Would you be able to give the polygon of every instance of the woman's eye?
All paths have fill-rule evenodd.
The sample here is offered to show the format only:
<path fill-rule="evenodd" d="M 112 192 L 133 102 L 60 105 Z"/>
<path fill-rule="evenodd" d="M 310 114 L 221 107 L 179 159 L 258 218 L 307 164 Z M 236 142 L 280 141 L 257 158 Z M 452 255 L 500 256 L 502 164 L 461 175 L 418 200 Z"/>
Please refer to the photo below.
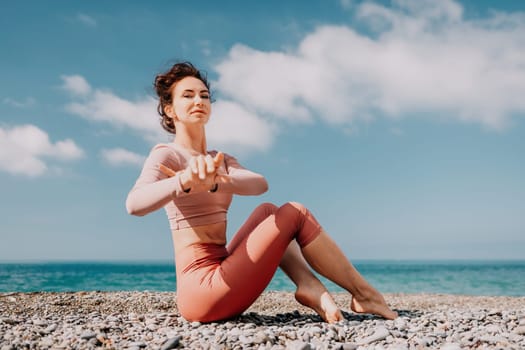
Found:
<path fill-rule="evenodd" d="M 192 95 L 188 94 L 184 94 L 183 97 L 186 98 L 192 98 Z"/>
<path fill-rule="evenodd" d="M 201 95 L 201 98 L 205 99 L 209 99 L 210 98 L 209 95 Z"/>

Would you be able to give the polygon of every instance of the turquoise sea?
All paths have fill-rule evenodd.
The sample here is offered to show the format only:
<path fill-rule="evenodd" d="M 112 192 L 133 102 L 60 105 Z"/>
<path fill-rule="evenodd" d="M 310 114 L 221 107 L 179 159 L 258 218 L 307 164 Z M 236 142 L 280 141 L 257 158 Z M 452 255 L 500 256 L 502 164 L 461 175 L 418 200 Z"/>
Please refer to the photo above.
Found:
<path fill-rule="evenodd" d="M 384 293 L 439 293 L 473 295 L 508 296 L 525 296 L 525 260 L 523 261 L 358 261 L 353 264 L 377 289 Z M 38 263 L 0 263 L 0 292 L 65 291 L 176 291 L 175 269 L 172 262 L 106 262 L 40 262 Z M 282 271 L 278 270 L 267 290 L 294 291 L 294 286 Z M 323 280 L 331 291 L 341 291 L 340 287 Z"/>

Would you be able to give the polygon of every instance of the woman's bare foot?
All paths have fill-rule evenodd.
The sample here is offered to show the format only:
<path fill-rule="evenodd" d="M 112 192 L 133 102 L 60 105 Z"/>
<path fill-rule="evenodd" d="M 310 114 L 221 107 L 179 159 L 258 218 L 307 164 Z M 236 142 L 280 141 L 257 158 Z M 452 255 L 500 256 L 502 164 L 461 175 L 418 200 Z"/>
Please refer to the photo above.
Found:
<path fill-rule="evenodd" d="M 397 312 L 391 310 L 388 306 L 382 295 L 376 290 L 372 289 L 372 290 L 367 291 L 366 295 L 360 296 L 352 296 L 351 304 L 351 308 L 354 312 L 359 313 L 369 313 L 379 315 L 387 319 L 394 319 L 398 317 Z"/>
<path fill-rule="evenodd" d="M 325 322 L 331 323 L 335 323 L 344 319 L 342 314 L 332 297 L 323 285 L 319 283 L 321 285 L 315 287 L 309 286 L 298 286 L 295 295 L 296 300 L 303 305 L 315 310 Z"/>

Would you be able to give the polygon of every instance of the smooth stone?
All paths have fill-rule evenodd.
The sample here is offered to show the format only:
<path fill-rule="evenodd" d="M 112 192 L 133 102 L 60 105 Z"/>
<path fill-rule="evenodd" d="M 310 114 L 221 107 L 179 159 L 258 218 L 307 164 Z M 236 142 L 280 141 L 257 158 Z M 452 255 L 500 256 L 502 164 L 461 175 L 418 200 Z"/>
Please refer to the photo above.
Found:
<path fill-rule="evenodd" d="M 204 336 L 208 336 L 208 337 L 212 336 L 216 334 L 216 331 L 212 329 L 206 329 L 202 331 L 201 330 L 201 334 Z"/>
<path fill-rule="evenodd" d="M 37 319 L 33 321 L 33 324 L 37 326 L 48 326 L 48 323 L 46 321 L 39 319 Z"/>
<path fill-rule="evenodd" d="M 379 326 L 372 335 L 367 337 L 356 340 L 357 343 L 363 345 L 367 344 L 386 339 L 386 337 L 391 334 L 390 333 L 385 327 L 381 326 Z"/>
<path fill-rule="evenodd" d="M 407 322 L 406 320 L 402 318 L 397 318 L 399 319 L 394 320 L 393 325 L 394 323 L 394 327 L 401 331 L 406 329 L 407 327 Z"/>
<path fill-rule="evenodd" d="M 301 338 L 304 342 L 308 342 L 312 339 L 311 338 L 310 334 L 306 333 L 304 333 L 301 337 Z"/>
<path fill-rule="evenodd" d="M 523 340 L 523 337 L 515 333 L 510 333 L 508 337 L 508 340 L 515 343 L 519 343 L 520 340 Z"/>
<path fill-rule="evenodd" d="M 52 324 L 50 325 L 42 331 L 46 334 L 48 334 L 54 332 L 57 328 L 58 327 L 57 324 Z"/>
<path fill-rule="evenodd" d="M 501 328 L 499 326 L 495 325 L 490 325 L 484 328 L 484 332 L 489 333 L 497 334 L 502 332 Z"/>
<path fill-rule="evenodd" d="M 54 342 L 53 339 L 46 337 L 41 339 L 39 345 L 45 348 L 53 346 Z"/>
<path fill-rule="evenodd" d="M 345 350 L 356 350 L 359 346 L 358 344 L 352 343 L 346 343 L 342 345 L 342 349 Z"/>
<path fill-rule="evenodd" d="M 260 331 L 256 333 L 254 337 L 253 342 L 256 344 L 266 343 L 269 339 L 269 338 L 265 332 L 261 331 Z"/>
<path fill-rule="evenodd" d="M 332 330 L 329 330 L 327 333 L 326 331 L 325 338 L 329 339 L 333 339 L 337 338 L 337 334 Z"/>
<path fill-rule="evenodd" d="M 251 337 L 248 337 L 244 335 L 240 335 L 238 341 L 243 344 L 248 345 L 246 344 L 251 344 L 252 342 L 252 341 Z"/>
<path fill-rule="evenodd" d="M 80 335 L 80 338 L 85 340 L 89 340 L 96 337 L 97 334 L 94 332 L 85 332 Z"/>
<path fill-rule="evenodd" d="M 425 347 L 432 343 L 432 339 L 431 339 L 427 337 L 422 337 L 420 338 L 416 338 L 416 342 L 417 344 Z"/>
<path fill-rule="evenodd" d="M 316 334 L 320 334 L 322 331 L 322 329 L 321 328 L 316 326 L 311 326 L 313 327 L 309 327 L 307 330 L 311 337 L 312 336 Z"/>
<path fill-rule="evenodd" d="M 309 343 L 307 343 L 297 340 L 291 341 L 293 342 L 288 343 L 286 348 L 292 350 L 310 350 L 312 349 Z"/>
<path fill-rule="evenodd" d="M 407 350 L 409 349 L 407 345 L 401 344 L 393 344 L 395 345 L 391 345 L 386 349 L 391 350 Z"/>
<path fill-rule="evenodd" d="M 243 331 L 237 327 L 233 328 L 231 328 L 228 333 L 229 336 L 233 336 L 238 337 L 243 334 Z"/>
<path fill-rule="evenodd" d="M 480 338 L 481 341 L 490 343 L 494 344 L 501 343 L 506 343 L 507 341 L 507 339 L 501 336 L 495 335 L 497 336 L 489 336 L 485 335 Z"/>
<path fill-rule="evenodd" d="M 525 326 L 520 326 L 516 327 L 513 331 L 512 329 L 512 332 L 517 334 L 520 335 L 525 335 Z"/>
<path fill-rule="evenodd" d="M 176 348 L 180 345 L 180 341 L 182 338 L 183 337 L 179 335 L 179 336 L 174 337 L 166 340 L 161 347 L 161 350 L 168 350 Z"/>
<path fill-rule="evenodd" d="M 129 344 L 129 347 L 134 347 L 143 348 L 147 347 L 147 344 L 145 342 L 141 341 L 136 341 L 138 342 L 133 342 Z"/>
<path fill-rule="evenodd" d="M 153 332 L 154 332 L 159 328 L 158 325 L 151 323 L 152 324 L 148 324 L 147 323 L 146 328 L 149 330 Z"/>
<path fill-rule="evenodd" d="M 4 323 L 11 325 L 14 325 L 20 323 L 19 321 L 9 318 L 2 318 L 4 319 L 0 319 L 1 322 Z"/>
<path fill-rule="evenodd" d="M 460 350 L 463 348 L 459 345 L 461 344 L 453 343 L 447 343 L 438 349 L 443 350 Z"/>

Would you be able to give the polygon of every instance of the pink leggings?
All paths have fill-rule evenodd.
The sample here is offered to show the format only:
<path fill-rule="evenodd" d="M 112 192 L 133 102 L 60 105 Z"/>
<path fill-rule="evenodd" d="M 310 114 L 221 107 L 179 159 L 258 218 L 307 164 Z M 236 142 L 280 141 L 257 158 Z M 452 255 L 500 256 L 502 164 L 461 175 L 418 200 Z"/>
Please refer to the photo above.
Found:
<path fill-rule="evenodd" d="M 289 202 L 280 207 L 267 203 L 258 206 L 232 239 L 228 246 L 212 244 L 199 244 L 193 245 L 179 252 L 176 257 L 177 285 L 177 303 L 179 311 L 184 318 L 191 321 L 211 322 L 237 316 L 246 310 L 264 290 L 271 280 L 290 242 L 295 238 L 301 247 L 305 247 L 317 237 L 321 231 L 321 227 L 309 210 L 299 203 Z"/>

